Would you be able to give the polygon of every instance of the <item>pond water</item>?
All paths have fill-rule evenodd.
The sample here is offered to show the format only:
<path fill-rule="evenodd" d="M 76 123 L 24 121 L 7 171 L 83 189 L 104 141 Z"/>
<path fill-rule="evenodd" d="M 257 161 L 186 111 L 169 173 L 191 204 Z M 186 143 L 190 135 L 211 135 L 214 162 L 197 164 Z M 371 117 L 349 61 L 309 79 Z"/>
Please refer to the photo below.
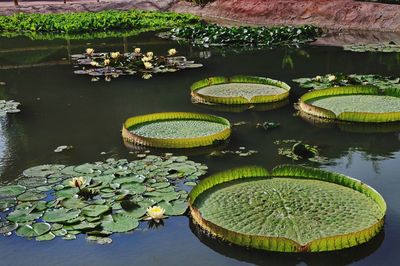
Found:
<path fill-rule="evenodd" d="M 343 251 L 309 255 L 297 254 L 293 255 L 243 249 L 222 243 L 197 232 L 186 216 L 166 219 L 164 228 L 148 229 L 144 223 L 140 229 L 128 234 L 115 234 L 111 245 L 100 245 L 88 243 L 82 235 L 75 242 L 58 239 L 47 242 L 36 242 L 13 236 L 0 238 L 0 265 L 171 265 L 236 265 L 247 264 L 270 265 L 338 265 L 346 264 L 377 265 L 383 262 L 387 265 L 395 265 L 400 259 L 396 246 L 400 239 L 400 192 L 400 180 L 398 174 L 400 159 L 400 132 L 384 133 L 354 133 L 341 130 L 337 127 L 319 128 L 294 115 L 293 103 L 305 92 L 290 80 L 301 77 L 310 77 L 332 72 L 393 75 L 400 73 L 399 58 L 394 54 L 382 54 L 345 52 L 341 48 L 308 46 L 300 49 L 281 48 L 236 52 L 232 49 L 227 50 L 194 48 L 187 45 L 157 38 L 151 32 L 136 37 L 89 40 L 74 40 L 32 41 L 26 38 L 0 38 L 0 80 L 8 84 L 0 88 L 2 98 L 13 99 L 22 103 L 22 113 L 9 115 L 0 120 L 0 172 L 2 181 L 15 179 L 23 170 L 31 166 L 47 163 L 75 164 L 100 160 L 110 157 L 136 159 L 123 144 L 120 134 L 121 125 L 127 117 L 154 112 L 175 111 L 203 112 L 222 116 L 233 122 L 247 121 L 245 125 L 235 127 L 227 149 L 236 150 L 242 146 L 259 152 L 248 157 L 229 155 L 225 157 L 209 157 L 210 150 L 180 151 L 176 153 L 188 155 L 192 160 L 208 164 L 210 173 L 242 165 L 260 165 L 270 169 L 282 163 L 292 163 L 291 159 L 279 155 L 275 140 L 296 139 L 321 147 L 323 156 L 329 158 L 329 163 L 296 162 L 340 172 L 357 178 L 377 189 L 387 201 L 388 209 L 384 230 L 370 242 L 361 246 Z M 249 110 L 239 113 L 218 111 L 191 103 L 189 89 L 193 82 L 210 76 L 243 74 L 265 76 L 287 82 L 292 88 L 291 103 L 277 110 L 258 112 Z M 136 46 L 159 54 L 176 47 L 180 54 L 203 64 L 204 68 L 183 70 L 175 73 L 154 75 L 149 81 L 136 76 L 121 77 L 110 82 L 103 81 L 91 82 L 89 77 L 72 74 L 74 69 L 68 59 L 68 54 L 81 53 L 89 46 L 99 51 L 131 50 Z M 281 127 L 267 131 L 255 127 L 265 121 L 281 122 Z M 60 153 L 52 152 L 59 145 L 73 145 L 74 149 Z M 161 152 L 150 148 L 152 153 L 157 154 Z"/>

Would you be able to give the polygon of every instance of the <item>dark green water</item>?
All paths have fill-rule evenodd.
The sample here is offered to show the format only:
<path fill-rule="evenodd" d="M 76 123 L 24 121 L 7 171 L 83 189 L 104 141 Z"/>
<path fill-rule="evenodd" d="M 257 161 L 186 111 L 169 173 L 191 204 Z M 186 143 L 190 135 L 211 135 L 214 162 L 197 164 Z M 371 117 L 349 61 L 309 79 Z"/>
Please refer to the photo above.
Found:
<path fill-rule="evenodd" d="M 398 75 L 400 67 L 396 54 L 377 54 L 344 52 L 341 48 L 327 47 L 306 47 L 301 50 L 277 49 L 236 53 L 232 51 L 223 52 L 211 50 L 209 58 L 204 58 L 204 50 L 156 38 L 151 34 L 128 38 L 124 48 L 141 47 L 143 51 L 151 50 L 157 54 L 166 52 L 170 48 L 175 47 L 181 54 L 204 64 L 204 68 L 180 71 L 176 73 L 155 75 L 149 80 L 144 80 L 139 77 L 121 77 L 110 82 L 91 82 L 89 77 L 73 75 L 73 66 L 66 59 L 69 53 L 81 53 L 88 46 L 104 51 L 124 50 L 123 39 L 110 39 L 83 41 L 71 41 L 70 52 L 64 40 L 42 41 L 32 41 L 22 38 L 8 39 L 0 38 L 0 80 L 8 84 L 0 88 L 1 95 L 6 99 L 13 99 L 22 103 L 22 112 L 0 119 L 0 166 L 1 180 L 13 180 L 25 169 L 31 166 L 46 163 L 60 163 L 69 164 L 91 162 L 104 159 L 100 152 L 107 152 L 107 157 L 136 159 L 122 143 L 120 136 L 121 125 L 127 117 L 154 112 L 171 111 L 185 111 L 204 112 L 224 116 L 232 122 L 247 121 L 247 125 L 235 127 L 228 149 L 236 149 L 241 146 L 260 152 L 249 157 L 234 157 L 216 158 L 199 153 L 189 156 L 193 160 L 207 164 L 211 173 L 236 166 L 254 164 L 270 168 L 283 163 L 292 163 L 290 159 L 279 155 L 273 140 L 298 139 L 321 147 L 323 155 L 329 158 L 329 164 L 319 165 L 311 163 L 306 164 L 340 172 L 358 178 L 378 190 L 387 201 L 388 209 L 384 231 L 366 245 L 342 251 L 307 255 L 292 255 L 250 250 L 226 245 L 196 232 L 187 217 L 168 218 L 165 222 L 165 226 L 157 229 L 148 229 L 142 224 L 141 229 L 128 234 L 113 235 L 113 244 L 104 246 L 88 243 L 83 236 L 74 241 L 55 240 L 48 242 L 37 242 L 15 237 L 0 237 L 0 265 L 222 265 L 256 264 L 263 265 L 339 265 L 348 264 L 371 265 L 396 265 L 400 259 L 397 244 L 400 240 L 400 192 L 399 164 L 400 160 L 400 146 L 399 133 L 354 133 L 343 131 L 336 127 L 328 128 L 319 128 L 295 116 L 293 104 L 304 91 L 291 82 L 293 78 L 313 76 L 333 72 L 368 74 Z M 249 111 L 238 113 L 215 111 L 190 103 L 189 86 L 194 82 L 207 76 L 245 74 L 265 76 L 287 82 L 293 87 L 290 104 L 280 109 L 262 112 Z M 281 127 L 267 132 L 255 127 L 256 123 L 265 121 L 281 122 Z M 73 145 L 75 149 L 62 153 L 53 153 L 54 148 L 61 145 Z M 31 51 L 21 51 L 28 47 Z"/>

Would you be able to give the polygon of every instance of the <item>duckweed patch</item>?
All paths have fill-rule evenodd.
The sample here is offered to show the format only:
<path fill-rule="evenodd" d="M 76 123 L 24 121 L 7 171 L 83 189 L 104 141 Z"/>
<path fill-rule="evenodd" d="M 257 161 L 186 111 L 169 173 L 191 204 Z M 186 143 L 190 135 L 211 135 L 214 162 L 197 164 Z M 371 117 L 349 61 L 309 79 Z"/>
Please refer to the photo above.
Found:
<path fill-rule="evenodd" d="M 9 235 L 14 232 L 19 236 L 40 241 L 47 241 L 59 237 L 69 240 L 75 239 L 77 234 L 86 234 L 89 238 L 101 244 L 112 243 L 107 238 L 113 234 L 131 231 L 137 228 L 140 222 L 146 218 L 146 208 L 158 205 L 164 208 L 167 216 L 181 215 L 186 212 L 188 191 L 197 181 L 199 176 L 205 174 L 207 167 L 189 160 L 184 156 L 169 156 L 159 157 L 150 155 L 142 160 L 133 161 L 109 159 L 104 162 L 87 163 L 80 165 L 67 166 L 63 165 L 45 165 L 33 167 L 25 170 L 18 183 L 24 183 L 26 186 L 12 184 L 0 186 L 0 234 Z M 36 186 L 28 186 L 33 179 L 42 181 Z"/>

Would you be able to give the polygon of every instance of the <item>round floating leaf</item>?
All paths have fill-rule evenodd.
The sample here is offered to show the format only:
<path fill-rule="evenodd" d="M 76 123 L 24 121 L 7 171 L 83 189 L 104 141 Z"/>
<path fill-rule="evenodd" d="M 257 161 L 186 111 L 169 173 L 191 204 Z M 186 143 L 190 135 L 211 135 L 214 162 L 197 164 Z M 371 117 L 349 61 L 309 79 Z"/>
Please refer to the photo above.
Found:
<path fill-rule="evenodd" d="M 58 229 L 60 230 L 52 230 L 52 233 L 56 236 L 63 236 L 67 235 L 67 230 L 63 229 Z"/>
<path fill-rule="evenodd" d="M 133 144 L 150 146 L 162 148 L 189 148 L 212 145 L 217 141 L 224 141 L 229 138 L 231 132 L 230 123 L 225 118 L 210 115 L 194 113 L 172 112 L 168 113 L 158 113 L 140 116 L 132 117 L 126 120 L 123 126 L 122 132 L 122 136 L 124 140 Z"/>
<path fill-rule="evenodd" d="M 104 221 L 102 222 L 102 226 L 105 231 L 107 231 L 115 233 L 127 232 L 132 230 L 138 227 L 139 223 L 137 219 L 133 217 L 120 213 L 112 215 L 112 220 Z"/>
<path fill-rule="evenodd" d="M 32 212 L 32 209 L 17 209 L 19 210 L 15 210 L 12 212 L 7 216 L 7 220 L 14 222 L 20 223 L 29 222 L 35 220 L 39 218 L 43 215 L 43 212 Z"/>
<path fill-rule="evenodd" d="M 49 232 L 45 234 L 38 237 L 36 237 L 36 241 L 50 241 L 54 239 L 55 237 L 55 235 L 51 232 Z"/>
<path fill-rule="evenodd" d="M 82 210 L 82 214 L 84 214 L 86 216 L 92 217 L 96 217 L 101 215 L 111 210 L 109 206 L 101 205 L 90 205 L 85 207 Z"/>
<path fill-rule="evenodd" d="M 143 184 L 135 182 L 130 182 L 132 183 L 125 183 L 121 185 L 121 190 L 126 190 L 130 192 L 128 193 L 135 194 L 140 194 L 146 191 L 146 188 Z"/>
<path fill-rule="evenodd" d="M 15 230 L 16 228 L 17 230 L 18 225 L 19 224 L 7 221 L 0 221 L 0 234 L 6 234 L 11 232 Z"/>
<path fill-rule="evenodd" d="M 18 184 L 22 186 L 29 187 L 37 187 L 45 185 L 47 183 L 47 179 L 44 177 L 29 177 L 27 178 L 23 178 L 18 181 Z"/>
<path fill-rule="evenodd" d="M 359 181 L 346 176 L 317 169 L 298 166 L 281 166 L 274 169 L 271 177 L 264 169 L 254 167 L 242 168 L 217 174 L 201 181 L 192 191 L 190 195 L 191 211 L 192 216 L 196 223 L 211 233 L 235 244 L 276 251 L 295 252 L 308 252 L 334 250 L 346 248 L 366 242 L 379 232 L 383 225 L 383 221 L 386 209 L 386 204 L 383 199 L 376 191 Z"/>
<path fill-rule="evenodd" d="M 62 165 L 55 165 L 49 164 L 47 165 L 43 165 L 32 167 L 23 171 L 23 175 L 27 177 L 46 177 L 49 175 L 54 174 L 60 171 L 62 171 L 60 170 L 66 166 Z"/>
<path fill-rule="evenodd" d="M 37 237 L 45 234 L 50 231 L 51 227 L 51 225 L 47 223 L 35 223 L 32 225 L 25 225 L 21 226 L 16 230 L 16 234 L 19 236 L 28 238 Z"/>
<path fill-rule="evenodd" d="M 68 234 L 64 236 L 63 239 L 66 240 L 75 240 L 76 238 L 76 236 L 72 234 Z"/>
<path fill-rule="evenodd" d="M 17 197 L 17 200 L 22 201 L 35 201 L 40 200 L 46 198 L 47 195 L 45 193 L 32 191 L 28 191 L 22 194 Z"/>
<path fill-rule="evenodd" d="M 16 199 L 14 198 L 6 198 L 4 199 L 0 199 L 0 211 L 3 211 L 11 207 L 15 206 L 16 202 Z"/>
<path fill-rule="evenodd" d="M 49 210 L 45 212 L 42 219 L 48 222 L 63 222 L 76 218 L 80 214 L 80 210 L 59 209 L 58 209 L 53 209 L 55 210 Z"/>
<path fill-rule="evenodd" d="M 70 198 L 77 194 L 79 191 L 79 189 L 77 188 L 68 187 L 59 190 L 55 192 L 55 196 L 57 197 L 61 197 Z"/>
<path fill-rule="evenodd" d="M 62 201 L 62 206 L 68 209 L 81 209 L 88 205 L 89 204 L 85 202 L 79 198 L 77 198 L 71 197 L 73 198 L 68 198 Z"/>
<path fill-rule="evenodd" d="M 17 196 L 25 192 L 26 191 L 26 187 L 19 185 L 11 185 L 7 186 L 4 186 L 0 187 L 0 198 L 16 197 Z"/>
<path fill-rule="evenodd" d="M 157 204 L 165 210 L 165 215 L 173 216 L 182 215 L 185 213 L 188 207 L 188 206 L 187 202 L 181 201 L 175 201 L 169 202 L 163 201 Z"/>
<path fill-rule="evenodd" d="M 347 86 L 343 87 L 336 87 L 317 90 L 308 92 L 301 97 L 299 101 L 299 107 L 302 113 L 320 118 L 353 122 L 395 122 L 400 121 L 400 89 L 394 88 L 381 91 L 376 86 Z"/>

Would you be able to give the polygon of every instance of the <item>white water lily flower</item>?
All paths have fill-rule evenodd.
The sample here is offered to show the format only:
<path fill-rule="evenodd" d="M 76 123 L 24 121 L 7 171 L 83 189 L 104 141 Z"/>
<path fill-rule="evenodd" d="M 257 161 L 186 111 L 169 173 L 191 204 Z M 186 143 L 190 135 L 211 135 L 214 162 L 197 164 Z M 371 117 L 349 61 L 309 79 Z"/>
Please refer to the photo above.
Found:
<path fill-rule="evenodd" d="M 134 51 L 136 54 L 140 54 L 141 52 L 141 48 L 135 48 Z"/>
<path fill-rule="evenodd" d="M 329 75 L 328 77 L 328 81 L 331 81 L 329 82 L 336 80 L 336 76 L 332 75 Z"/>
<path fill-rule="evenodd" d="M 157 222 L 162 219 L 166 217 L 164 215 L 165 211 L 166 210 L 158 206 L 154 206 L 152 207 L 148 207 L 147 210 L 147 214 L 149 217 Z"/>
<path fill-rule="evenodd" d="M 142 75 L 142 78 L 148 80 L 146 79 L 150 79 L 152 76 L 152 74 L 148 73 L 146 73 Z"/>
<path fill-rule="evenodd" d="M 91 64 L 93 66 L 99 66 L 99 63 L 95 61 L 91 61 L 90 65 Z"/>
<path fill-rule="evenodd" d="M 105 76 L 105 81 L 110 82 L 111 80 L 111 76 Z"/>
<path fill-rule="evenodd" d="M 317 76 L 313 79 L 317 81 L 318 81 L 318 82 L 322 80 L 322 77 L 321 76 Z"/>
<path fill-rule="evenodd" d="M 153 67 L 153 65 L 149 62 L 144 62 L 144 65 L 145 69 L 152 69 Z"/>
<path fill-rule="evenodd" d="M 80 189 L 80 188 L 86 184 L 86 181 L 84 177 L 77 177 L 72 178 L 69 182 L 69 184 L 71 187 L 75 187 Z"/>
<path fill-rule="evenodd" d="M 176 55 L 177 51 L 175 48 L 170 49 L 168 50 L 168 54 L 169 56 L 173 56 Z"/>
<path fill-rule="evenodd" d="M 150 51 L 151 52 L 147 52 L 146 55 L 149 59 L 150 57 L 150 61 L 154 55 L 154 53 Z"/>
<path fill-rule="evenodd" d="M 111 52 L 111 58 L 115 59 L 119 57 L 120 56 L 120 52 Z"/>
<path fill-rule="evenodd" d="M 90 55 L 89 56 L 93 54 L 94 53 L 94 49 L 92 48 L 87 48 L 86 50 L 86 54 Z"/>
<path fill-rule="evenodd" d="M 110 64 L 110 59 L 105 59 L 104 61 L 104 65 L 106 65 L 106 66 Z"/>

